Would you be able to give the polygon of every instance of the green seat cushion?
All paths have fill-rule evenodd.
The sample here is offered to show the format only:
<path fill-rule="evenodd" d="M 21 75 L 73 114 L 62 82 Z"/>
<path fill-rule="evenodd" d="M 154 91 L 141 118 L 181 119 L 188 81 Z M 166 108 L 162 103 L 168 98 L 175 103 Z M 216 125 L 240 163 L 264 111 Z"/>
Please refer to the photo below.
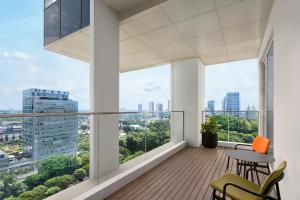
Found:
<path fill-rule="evenodd" d="M 233 174 L 226 174 L 210 183 L 210 186 L 216 190 L 222 193 L 223 192 L 223 188 L 226 183 L 232 183 L 247 189 L 256 193 L 260 193 L 260 186 L 253 183 L 237 175 Z M 226 193 L 226 195 L 233 199 L 234 200 L 260 200 L 261 198 L 244 191 L 232 186 L 227 186 Z"/>

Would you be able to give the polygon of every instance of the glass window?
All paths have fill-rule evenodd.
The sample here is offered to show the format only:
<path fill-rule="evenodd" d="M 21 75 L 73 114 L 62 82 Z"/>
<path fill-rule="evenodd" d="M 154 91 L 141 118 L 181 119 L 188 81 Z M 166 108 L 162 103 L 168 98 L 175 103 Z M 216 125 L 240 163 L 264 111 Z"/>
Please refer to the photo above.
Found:
<path fill-rule="evenodd" d="M 62 1 L 61 2 L 61 37 L 63 37 L 80 29 L 81 27 L 81 0 L 64 0 Z"/>
<path fill-rule="evenodd" d="M 59 39 L 60 37 L 60 1 L 56 1 L 56 2 L 52 4 L 52 5 L 45 9 L 44 24 L 44 41 L 45 45 L 46 45 Z"/>
<path fill-rule="evenodd" d="M 90 0 L 82 0 L 82 27 L 85 27 L 89 25 L 90 23 Z"/>

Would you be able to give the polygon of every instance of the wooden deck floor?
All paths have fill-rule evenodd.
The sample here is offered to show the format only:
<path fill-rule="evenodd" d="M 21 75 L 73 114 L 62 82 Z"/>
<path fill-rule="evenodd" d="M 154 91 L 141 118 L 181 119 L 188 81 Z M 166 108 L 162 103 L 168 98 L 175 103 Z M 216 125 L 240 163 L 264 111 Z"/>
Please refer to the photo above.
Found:
<path fill-rule="evenodd" d="M 215 149 L 209 149 L 201 147 L 199 148 L 185 148 L 167 160 L 133 181 L 110 196 L 107 200 L 165 200 L 208 200 L 211 196 L 212 190 L 209 186 L 210 182 L 225 173 L 227 159 L 224 153 L 230 149 L 227 148 L 219 147 Z M 229 170 L 235 173 L 236 167 L 236 162 L 231 161 Z"/>

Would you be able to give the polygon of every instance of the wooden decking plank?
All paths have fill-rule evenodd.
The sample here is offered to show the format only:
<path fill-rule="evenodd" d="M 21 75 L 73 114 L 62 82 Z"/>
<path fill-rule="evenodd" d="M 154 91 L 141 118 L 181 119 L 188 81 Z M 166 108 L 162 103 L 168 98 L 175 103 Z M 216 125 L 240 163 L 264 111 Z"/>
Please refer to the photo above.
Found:
<path fill-rule="evenodd" d="M 167 180 L 162 182 L 158 184 L 154 187 L 146 189 L 149 191 L 146 193 L 144 193 L 137 198 L 136 199 L 136 200 L 145 199 L 156 199 L 157 197 L 156 193 L 163 191 L 171 185 L 175 184 L 180 178 L 181 180 L 185 177 L 183 176 L 187 176 L 192 172 L 190 171 L 196 169 L 205 157 L 202 152 L 198 151 L 197 150 L 197 154 L 196 154 L 191 158 L 193 161 L 192 163 L 187 166 L 186 163 L 182 163 L 181 167 L 180 165 L 181 170 L 176 173 Z"/>
<path fill-rule="evenodd" d="M 155 167 L 147 172 L 116 192 L 106 199 L 114 200 L 118 200 L 125 195 L 130 195 L 130 194 L 135 192 L 138 188 L 152 180 L 153 180 L 153 177 L 162 173 L 166 170 L 175 165 L 179 162 L 183 162 L 181 161 L 186 158 L 186 156 L 190 154 L 190 152 L 188 148 L 186 148 L 171 157 L 164 162 L 160 165 Z"/>
<path fill-rule="evenodd" d="M 195 191 L 191 194 L 197 194 L 196 198 L 188 198 L 191 199 L 203 199 L 205 194 L 205 192 L 207 189 L 208 186 L 209 188 L 209 183 L 210 183 L 214 175 L 218 169 L 221 164 L 223 164 L 223 159 L 225 154 L 224 147 L 221 155 L 218 160 L 218 161 L 213 167 L 210 171 L 208 175 L 202 185 L 201 190 L 193 190 Z"/>
<path fill-rule="evenodd" d="M 214 175 L 211 180 L 212 181 L 222 176 L 223 175 L 224 175 L 226 169 L 227 163 L 226 149 L 224 149 L 225 153 L 224 154 L 222 159 L 221 157 L 221 165 L 218 169 Z M 206 200 L 210 200 L 211 198 L 213 189 L 208 185 L 207 190 L 206 188 L 205 194 L 203 199 Z"/>
<path fill-rule="evenodd" d="M 192 152 L 187 158 L 172 169 L 156 177 L 155 180 L 143 187 L 137 192 L 136 192 L 127 199 L 135 199 L 137 198 L 144 193 L 147 194 L 149 191 L 154 190 L 157 185 L 162 185 L 167 182 L 174 176 L 178 173 L 180 173 L 186 168 L 182 168 L 182 163 L 185 163 L 189 165 L 193 163 L 195 161 L 193 158 L 194 155 L 197 154 L 197 150 L 193 149 L 190 149 L 191 153 Z"/>
<path fill-rule="evenodd" d="M 192 166 L 192 168 L 187 168 L 186 173 L 184 173 L 178 176 L 173 182 L 168 184 L 165 188 L 161 188 L 161 190 L 155 194 L 152 198 L 153 200 L 158 199 L 166 199 L 167 196 L 175 190 L 175 191 L 179 189 L 176 188 L 181 188 L 185 183 L 190 177 L 195 176 L 195 174 L 198 174 L 199 166 L 203 166 L 203 164 L 209 161 L 213 152 L 206 149 L 203 149 L 202 152 L 200 152 L 203 158 Z M 198 156 L 193 159 L 200 159 Z"/>
<path fill-rule="evenodd" d="M 201 166 L 199 166 L 199 169 L 201 169 L 200 173 L 198 173 L 193 177 L 186 182 L 179 190 L 174 197 L 174 200 L 177 199 L 188 199 L 191 193 L 198 183 L 206 177 L 209 172 L 209 170 L 213 168 L 216 162 L 218 162 L 218 159 L 220 155 L 221 155 L 223 151 L 222 148 L 217 148 L 219 149 L 210 149 L 210 151 L 214 152 L 213 156 L 212 157 L 205 165 Z M 215 151 L 216 150 L 218 151 Z"/>

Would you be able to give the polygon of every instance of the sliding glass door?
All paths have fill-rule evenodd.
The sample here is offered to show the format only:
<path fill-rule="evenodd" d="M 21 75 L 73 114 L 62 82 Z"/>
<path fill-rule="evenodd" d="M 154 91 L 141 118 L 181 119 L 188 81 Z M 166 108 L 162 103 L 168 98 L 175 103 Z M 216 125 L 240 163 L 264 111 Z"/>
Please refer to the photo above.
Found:
<path fill-rule="evenodd" d="M 273 152 L 274 139 L 273 134 L 274 136 L 274 112 L 273 107 L 274 107 L 273 103 L 274 95 L 274 80 L 273 82 L 274 76 L 274 71 L 273 58 L 274 56 L 273 43 L 272 43 L 269 49 L 263 62 L 263 85 L 262 83 L 263 89 L 263 100 L 264 98 L 263 105 L 264 118 L 263 123 L 264 129 L 263 127 L 264 136 L 265 136 L 271 140 L 270 152 Z"/>

